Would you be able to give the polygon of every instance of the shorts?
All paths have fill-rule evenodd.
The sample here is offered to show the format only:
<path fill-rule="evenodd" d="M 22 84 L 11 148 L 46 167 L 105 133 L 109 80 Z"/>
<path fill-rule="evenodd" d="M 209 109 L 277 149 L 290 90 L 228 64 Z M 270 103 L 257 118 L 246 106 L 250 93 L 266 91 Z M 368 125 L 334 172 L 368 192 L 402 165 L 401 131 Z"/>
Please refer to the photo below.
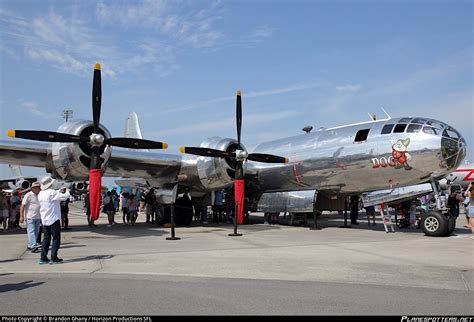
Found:
<path fill-rule="evenodd" d="M 7 209 L 5 209 L 1 211 L 1 214 L 3 218 L 8 218 L 9 216 L 9 210 Z"/>
<path fill-rule="evenodd" d="M 466 207 L 466 215 L 470 218 L 474 218 L 474 206 L 472 205 L 470 205 Z"/>

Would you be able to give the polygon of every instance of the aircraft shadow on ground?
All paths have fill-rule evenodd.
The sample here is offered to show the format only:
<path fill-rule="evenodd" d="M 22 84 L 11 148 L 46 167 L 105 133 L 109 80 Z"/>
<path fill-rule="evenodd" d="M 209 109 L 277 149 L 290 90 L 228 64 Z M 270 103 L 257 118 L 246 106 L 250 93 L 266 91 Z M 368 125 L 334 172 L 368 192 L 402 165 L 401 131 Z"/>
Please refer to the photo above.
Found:
<path fill-rule="evenodd" d="M 33 281 L 31 280 L 30 280 L 18 283 L 6 284 L 0 285 L 0 293 L 3 293 L 11 291 L 20 291 L 29 288 L 38 286 L 43 284 L 46 282 L 38 282 L 32 283 Z"/>
<path fill-rule="evenodd" d="M 68 232 L 90 232 L 96 234 L 91 236 L 76 236 L 76 238 L 92 239 L 95 238 L 104 238 L 99 235 L 114 237 L 120 239 L 149 236 L 162 236 L 168 234 L 169 229 L 154 225 L 142 223 L 138 223 L 134 226 L 127 225 L 120 223 L 108 228 L 106 224 L 98 224 L 98 227 L 90 227 L 87 225 L 78 225 L 72 226 L 72 230 Z"/>

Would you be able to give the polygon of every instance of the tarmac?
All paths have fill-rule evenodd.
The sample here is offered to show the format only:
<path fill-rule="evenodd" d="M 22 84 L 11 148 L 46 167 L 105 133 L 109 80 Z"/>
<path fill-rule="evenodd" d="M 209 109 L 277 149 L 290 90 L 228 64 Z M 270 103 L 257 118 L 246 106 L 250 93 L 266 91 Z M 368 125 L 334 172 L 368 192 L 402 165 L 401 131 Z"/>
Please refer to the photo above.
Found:
<path fill-rule="evenodd" d="M 116 215 L 117 226 L 107 227 L 105 213 L 96 222 L 100 227 L 88 227 L 80 202 L 71 204 L 70 219 L 71 230 L 63 231 L 59 256 L 64 259 L 64 263 L 53 265 L 38 265 L 39 254 L 26 251 L 26 230 L 0 233 L 0 312 L 7 315 L 28 314 L 136 314 L 219 315 L 224 314 L 267 315 L 280 314 L 301 315 L 336 314 L 383 315 L 421 314 L 474 315 L 474 299 L 472 292 L 474 285 L 474 240 L 469 229 L 462 227 L 466 222 L 463 214 L 459 217 L 454 235 L 442 238 L 425 236 L 420 229 L 399 229 L 394 233 L 386 233 L 378 216 L 376 226 L 368 226 L 364 213 L 360 215 L 359 225 L 348 229 L 340 228 L 344 223 L 340 214 L 323 215 L 318 221 L 319 230 L 310 230 L 308 226 L 264 225 L 262 214 L 252 214 L 250 225 L 239 225 L 240 237 L 227 236 L 234 231 L 232 224 L 210 224 L 176 228 L 176 235 L 181 240 L 167 240 L 171 229 L 144 223 L 144 213 L 140 213 L 137 226 L 123 225 L 121 215 Z"/>

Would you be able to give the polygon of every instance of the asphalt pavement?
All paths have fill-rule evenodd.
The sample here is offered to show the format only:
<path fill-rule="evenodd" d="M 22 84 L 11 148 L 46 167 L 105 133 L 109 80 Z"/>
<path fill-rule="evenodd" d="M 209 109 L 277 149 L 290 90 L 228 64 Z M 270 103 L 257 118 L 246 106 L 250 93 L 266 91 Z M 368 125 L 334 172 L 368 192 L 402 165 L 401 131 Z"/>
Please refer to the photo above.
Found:
<path fill-rule="evenodd" d="M 294 315 L 474 315 L 474 298 L 472 294 L 474 283 L 474 241 L 463 216 L 459 216 L 454 236 L 441 238 L 427 237 L 418 229 L 399 229 L 394 233 L 385 233 L 379 217 L 376 226 L 368 226 L 363 213 L 357 226 L 348 229 L 340 228 L 344 219 L 336 214 L 324 215 L 317 221 L 322 230 L 310 230 L 309 226 L 265 225 L 261 214 L 251 215 L 251 221 L 255 224 L 239 226 L 240 237 L 227 236 L 234 230 L 231 224 L 192 225 L 188 227 L 177 227 L 176 234 L 181 240 L 167 240 L 171 229 L 145 223 L 141 212 L 136 226 L 121 224 L 121 216 L 116 216 L 117 225 L 107 227 L 105 215 L 101 214 L 97 227 L 88 228 L 83 210 L 78 201 L 71 205 L 70 222 L 72 230 L 62 232 L 62 243 L 59 255 L 65 262 L 54 265 L 38 265 L 39 254 L 26 251 L 26 230 L 0 233 L 0 313 L 7 315 L 61 315 L 65 314 L 90 315 Z"/>

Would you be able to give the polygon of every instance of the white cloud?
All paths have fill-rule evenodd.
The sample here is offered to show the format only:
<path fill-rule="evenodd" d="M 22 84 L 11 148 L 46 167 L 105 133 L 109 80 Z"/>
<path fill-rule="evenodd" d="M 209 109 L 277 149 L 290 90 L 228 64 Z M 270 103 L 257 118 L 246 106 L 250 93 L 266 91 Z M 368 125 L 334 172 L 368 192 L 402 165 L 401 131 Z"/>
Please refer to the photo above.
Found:
<path fill-rule="evenodd" d="M 355 92 L 358 92 L 360 90 L 361 86 L 360 84 L 346 84 L 348 85 L 336 86 L 336 89 L 339 91 Z"/>
<path fill-rule="evenodd" d="M 44 117 L 46 114 L 44 112 L 40 111 L 37 103 L 32 101 L 24 101 L 20 104 L 23 109 L 24 109 L 35 115 Z"/>
<path fill-rule="evenodd" d="M 235 117 L 231 117 L 217 121 L 211 121 L 203 123 L 198 123 L 194 125 L 188 125 L 176 128 L 154 132 L 149 135 L 153 136 L 164 137 L 173 135 L 177 135 L 197 133 L 215 131 L 222 130 L 235 127 Z M 264 122 L 269 122 L 289 118 L 300 113 L 296 111 L 283 111 L 281 112 L 271 113 L 253 114 L 245 115 L 244 122 L 246 126 L 256 124 L 261 124 Z"/>
<path fill-rule="evenodd" d="M 178 5 L 174 2 L 151 0 L 143 0 L 138 2 L 106 4 L 102 1 L 97 4 L 96 11 L 96 15 L 99 22 L 103 24 L 118 24 L 126 28 L 133 28 L 152 29 L 183 44 L 189 45 L 198 48 L 211 47 L 217 43 L 223 36 L 222 32 L 215 30 L 212 25 L 215 20 L 221 18 L 214 13 L 218 10 L 218 6 L 214 4 L 208 9 L 195 11 L 190 9 L 186 12 L 182 2 Z"/>
<path fill-rule="evenodd" d="M 425 84 L 431 81 L 445 77 L 450 74 L 461 71 L 471 69 L 472 71 L 472 47 L 469 47 L 441 61 L 429 68 L 417 71 L 413 73 L 404 79 L 396 80 L 390 80 L 388 85 L 377 87 L 368 92 L 367 95 L 372 96 L 384 96 L 397 95 L 411 91 L 417 87 Z"/>
<path fill-rule="evenodd" d="M 250 39 L 257 42 L 269 37 L 274 33 L 275 29 L 267 25 L 263 25 L 256 28 L 250 35 Z"/>
<path fill-rule="evenodd" d="M 96 7 L 96 14 L 98 21 L 105 24 L 118 23 L 125 26 L 145 26 L 149 27 L 154 26 L 158 26 L 163 23 L 163 19 L 162 17 L 167 7 L 167 1 L 153 0 L 142 0 L 144 1 L 134 2 L 130 4 L 121 2 L 121 3 L 114 2 L 110 4 L 105 4 L 103 0 L 99 2 Z M 166 24 L 166 18 L 164 22 Z"/>
<path fill-rule="evenodd" d="M 258 91 L 242 92 L 242 98 L 247 98 L 264 97 L 293 92 L 303 90 L 309 89 L 321 86 L 321 84 L 316 82 L 308 82 L 306 83 L 299 83 L 290 85 L 286 87 Z M 211 105 L 216 103 L 235 100 L 237 96 L 227 96 L 194 103 L 189 105 L 171 108 L 160 110 L 159 114 L 178 112 L 196 109 Z"/>

